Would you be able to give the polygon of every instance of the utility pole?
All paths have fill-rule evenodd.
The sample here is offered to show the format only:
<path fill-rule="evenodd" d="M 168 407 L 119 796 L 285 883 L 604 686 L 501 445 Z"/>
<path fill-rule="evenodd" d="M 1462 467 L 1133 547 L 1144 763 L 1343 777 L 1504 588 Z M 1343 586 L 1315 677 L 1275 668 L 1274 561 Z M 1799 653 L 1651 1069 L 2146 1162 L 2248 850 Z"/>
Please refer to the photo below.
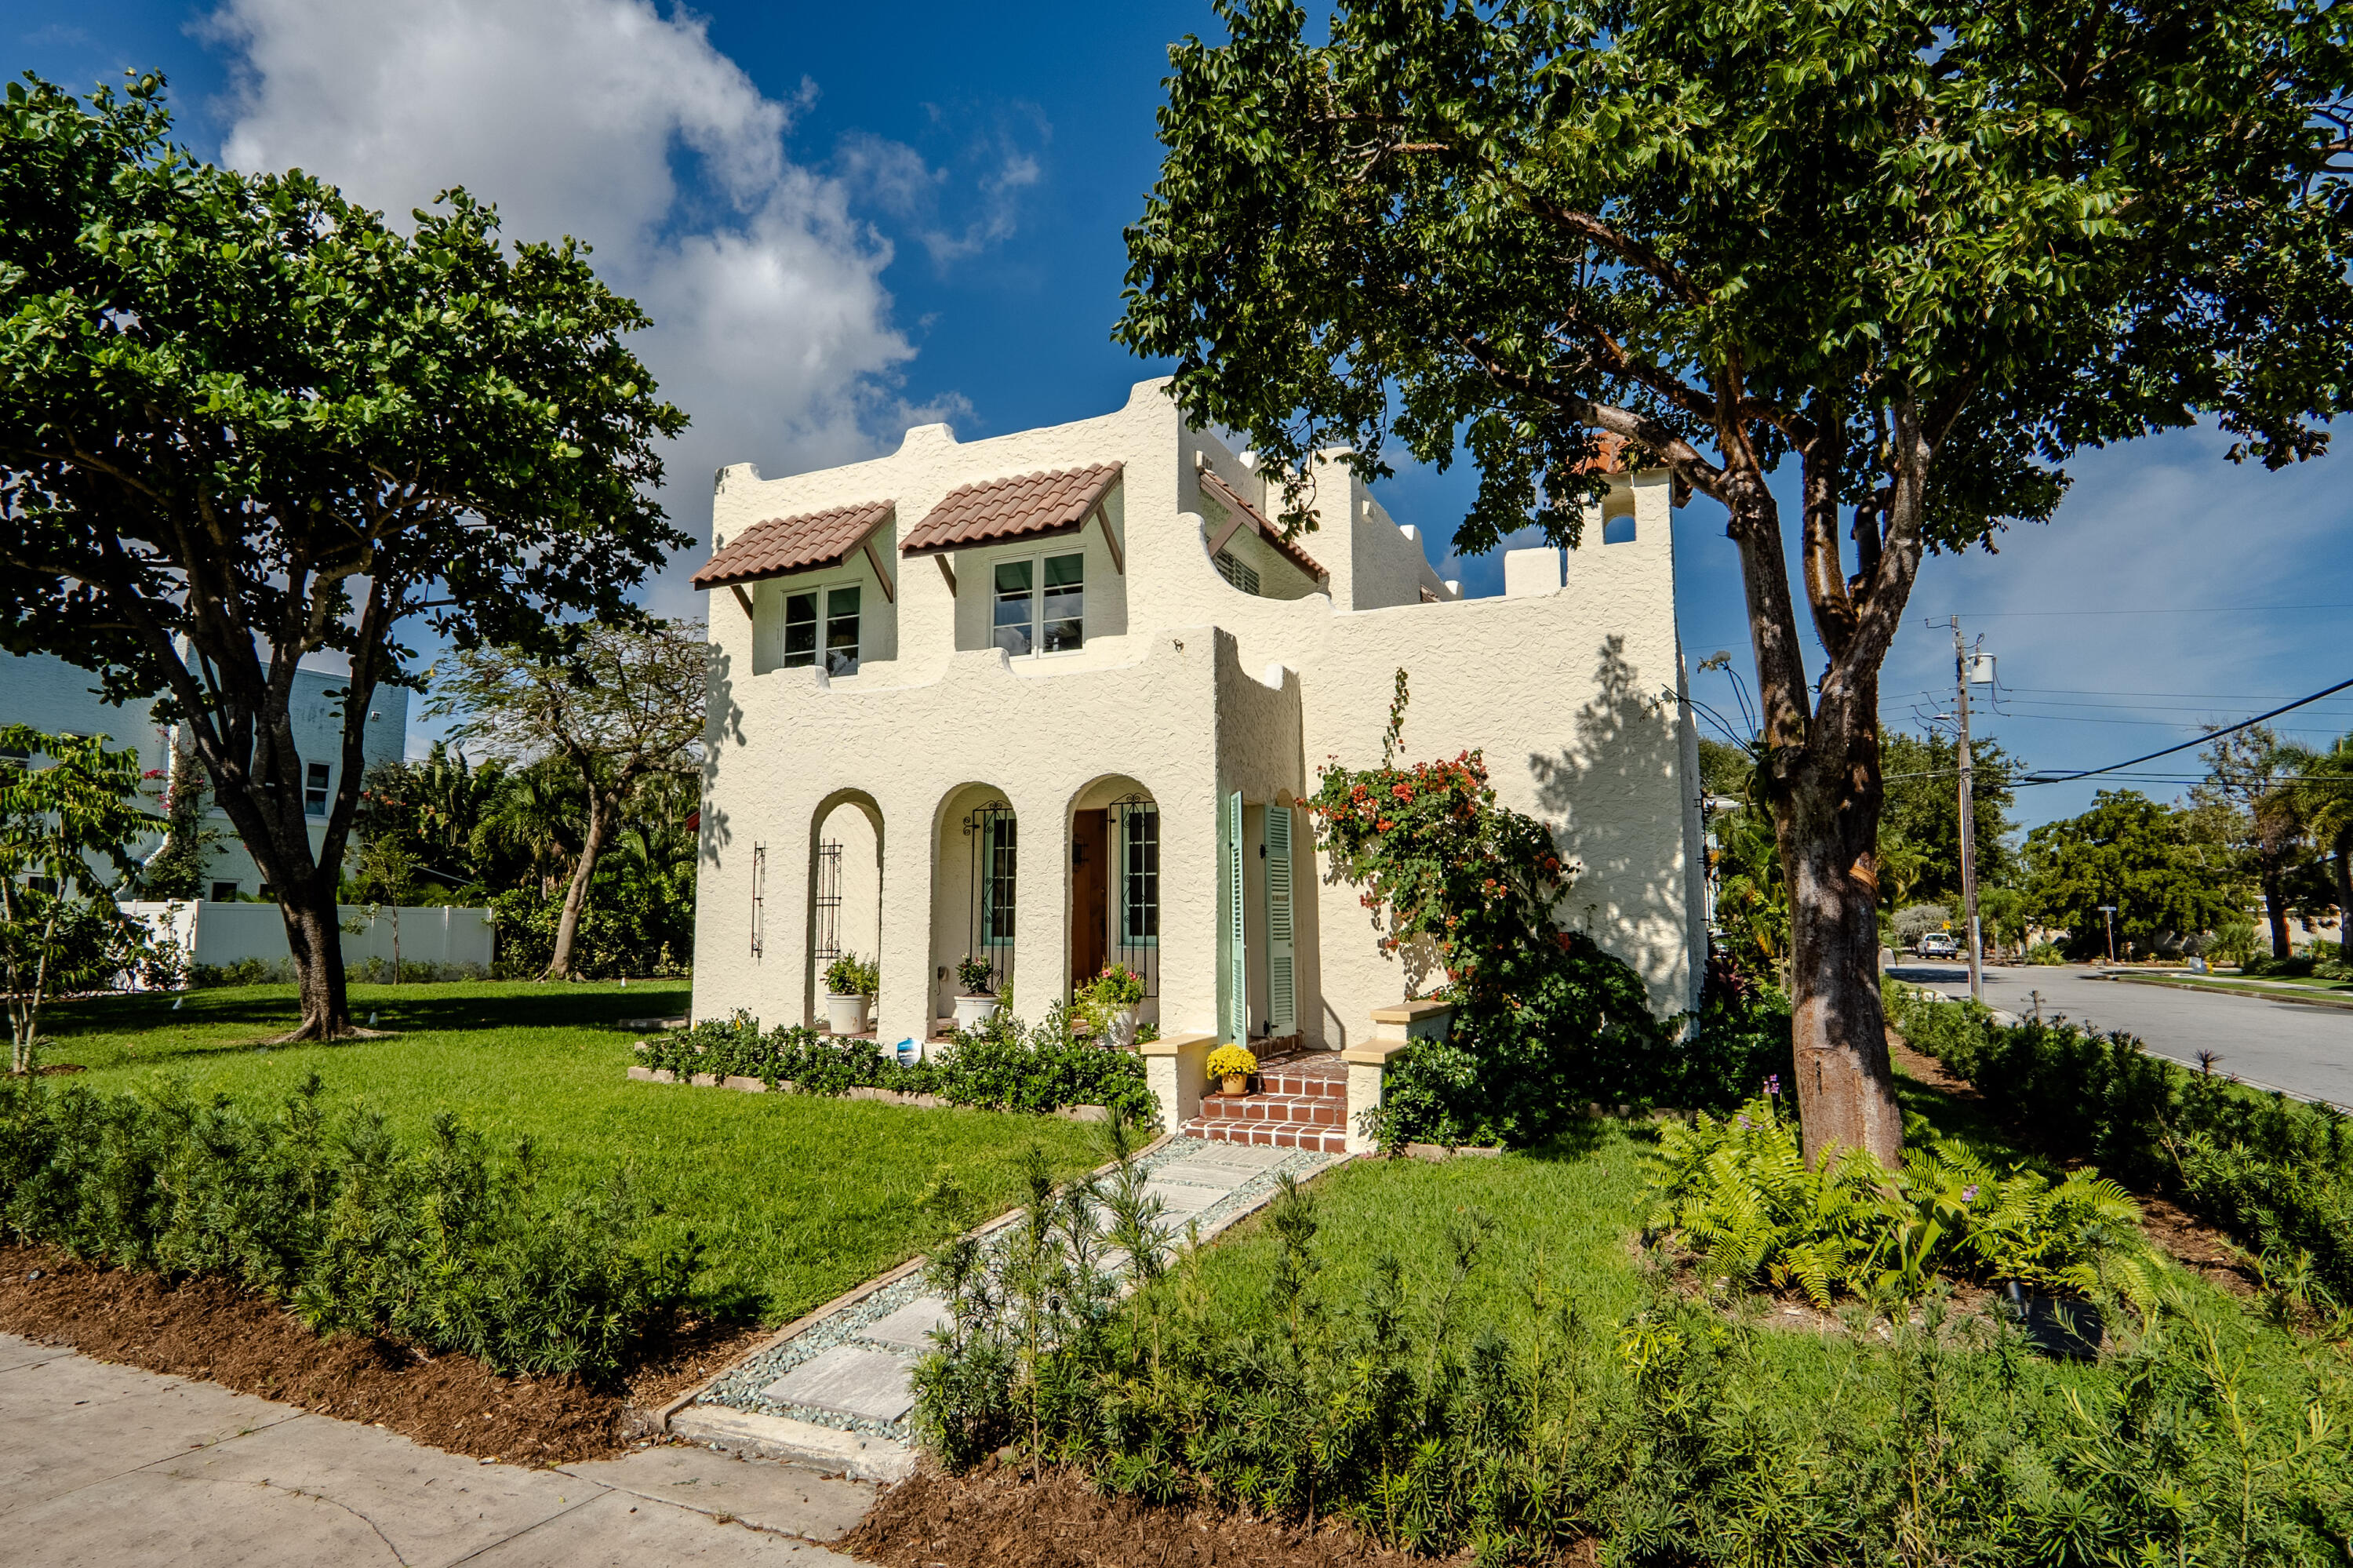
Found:
<path fill-rule="evenodd" d="M 1971 1001 L 1982 1004 L 1982 971 L 1980 930 L 1974 862 L 1973 758 L 1970 740 L 1968 693 L 1971 671 L 1958 616 L 1950 617 L 1956 654 L 1960 867 L 1968 953 Z"/>
<path fill-rule="evenodd" d="M 2116 962 L 2114 923 L 2113 917 L 2118 906 L 2104 905 L 2098 906 L 2105 918 L 2107 958 L 2109 965 L 2113 967 Z"/>

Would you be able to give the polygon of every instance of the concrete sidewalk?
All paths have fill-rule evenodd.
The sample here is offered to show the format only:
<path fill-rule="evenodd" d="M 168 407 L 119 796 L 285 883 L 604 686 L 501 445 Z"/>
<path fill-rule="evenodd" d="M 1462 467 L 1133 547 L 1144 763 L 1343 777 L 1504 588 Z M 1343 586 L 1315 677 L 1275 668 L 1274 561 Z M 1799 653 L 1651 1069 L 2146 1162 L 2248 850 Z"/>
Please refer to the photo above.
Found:
<path fill-rule="evenodd" d="M 656 1568 L 673 1563 L 845 1568 L 854 1561 L 822 1547 L 856 1524 L 874 1498 L 872 1487 L 692 1448 L 652 1447 L 613 1459 L 544 1470 L 481 1462 L 429 1449 L 381 1428 L 339 1421 L 202 1383 L 126 1368 L 0 1334 L 0 1558 L 15 1568 L 118 1565 L 397 1564 L 404 1568 L 464 1563 L 487 1568 Z"/>

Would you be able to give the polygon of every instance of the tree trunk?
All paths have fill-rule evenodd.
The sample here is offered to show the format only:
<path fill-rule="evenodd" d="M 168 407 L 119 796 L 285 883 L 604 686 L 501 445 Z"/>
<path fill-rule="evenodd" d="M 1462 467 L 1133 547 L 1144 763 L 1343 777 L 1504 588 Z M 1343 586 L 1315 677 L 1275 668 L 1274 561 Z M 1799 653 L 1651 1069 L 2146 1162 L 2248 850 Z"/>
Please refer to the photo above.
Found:
<path fill-rule="evenodd" d="M 2261 879 L 2272 946 L 2272 955 L 2274 959 L 2285 959 L 2292 955 L 2291 937 L 2288 927 L 2284 887 L 2284 874 L 2277 868 L 2266 868 Z"/>
<path fill-rule="evenodd" d="M 1874 736 L 1845 766 L 1833 768 L 1810 760 L 1775 800 L 1775 820 L 1789 890 L 1794 1089 L 1810 1164 L 1843 1147 L 1866 1150 L 1892 1169 L 1901 1157 L 1903 1116 L 1896 1097 L 1879 987 L 1876 854 L 1879 765 Z"/>
<path fill-rule="evenodd" d="M 302 1010 L 301 1024 L 285 1041 L 325 1041 L 353 1033 L 349 1015 L 345 973 L 341 960 L 339 911 L 331 892 L 321 901 L 314 886 L 301 885 L 280 889 L 280 907 L 297 978 Z"/>
<path fill-rule="evenodd" d="M 588 793 L 589 819 L 580 858 L 569 885 L 555 937 L 553 954 L 542 979 L 573 979 L 572 955 L 579 921 L 586 905 L 588 889 L 613 814 L 612 804 L 592 789 Z"/>
<path fill-rule="evenodd" d="M 2333 861 L 2336 872 L 2336 896 L 2338 916 L 2338 959 L 2341 963 L 2353 963 L 2353 832 L 2338 836 L 2334 846 Z"/>

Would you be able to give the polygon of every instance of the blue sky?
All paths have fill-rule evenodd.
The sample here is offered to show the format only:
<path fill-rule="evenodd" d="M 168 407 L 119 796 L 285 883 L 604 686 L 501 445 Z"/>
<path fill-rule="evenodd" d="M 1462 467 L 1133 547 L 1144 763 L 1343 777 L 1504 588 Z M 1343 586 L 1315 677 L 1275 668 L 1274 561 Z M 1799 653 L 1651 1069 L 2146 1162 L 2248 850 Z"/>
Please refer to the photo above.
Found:
<path fill-rule="evenodd" d="M 1153 128 L 1168 41 L 1216 25 L 1207 4 L 859 6 L 720 4 L 686 13 L 629 0 L 239 0 L 200 5 L 142 0 L 15 0 L 0 27 L 10 62 L 79 90 L 135 66 L 167 72 L 184 140 L 200 154 L 244 165 L 311 167 L 372 205 L 400 210 L 459 182 L 499 204 L 516 235 L 578 234 L 596 244 L 600 266 L 658 318 L 640 351 L 697 423 L 670 456 L 672 514 L 707 536 L 706 475 L 723 461 L 753 461 L 772 475 L 886 450 L 907 424 L 944 417 L 967 438 L 1082 417 L 1117 406 L 1132 383 L 1159 371 L 1110 343 L 1125 263 L 1120 230 L 1137 215 L 1158 164 Z M 1930 560 L 1885 676 L 1884 718 L 1899 729 L 1951 708 L 1950 633 L 1925 623 L 1956 610 L 1998 657 L 2003 695 L 1976 726 L 2037 768 L 2091 768 L 2155 749 L 2353 674 L 2353 587 L 2341 459 L 2274 474 L 2230 466 L 2213 432 L 2195 431 L 2087 456 L 2055 524 L 2006 536 L 1999 554 Z M 1745 678 L 1749 665 L 1736 565 L 1718 507 L 1697 500 L 1677 518 L 1679 615 L 1690 658 L 1729 647 Z M 1499 559 L 1442 560 L 1472 482 L 1462 471 L 1403 472 L 1383 487 L 1389 507 L 1474 594 L 1500 591 Z M 2029 823 L 2083 809 L 2094 784 L 2025 790 L 2019 815 Z M 2353 727 L 2351 693 L 2281 723 L 2313 742 Z M 681 560 L 647 596 L 669 613 L 698 612 Z M 1725 677 L 1697 676 L 1694 694 L 1728 715 L 1736 708 Z M 2169 797 L 2181 758 L 2129 780 Z"/>

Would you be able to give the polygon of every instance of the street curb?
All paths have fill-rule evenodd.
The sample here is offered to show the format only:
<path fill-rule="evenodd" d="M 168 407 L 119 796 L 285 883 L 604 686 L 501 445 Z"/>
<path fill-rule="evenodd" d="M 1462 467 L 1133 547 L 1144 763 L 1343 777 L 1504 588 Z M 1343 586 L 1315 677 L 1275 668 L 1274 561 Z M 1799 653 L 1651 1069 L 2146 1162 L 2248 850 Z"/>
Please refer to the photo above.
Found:
<path fill-rule="evenodd" d="M 2226 995 L 2340 1011 L 2353 1011 L 2353 999 L 2294 994 L 2287 991 L 2252 990 L 2219 985 L 2201 985 L 2176 981 L 2163 977 L 2120 974 L 2103 974 L 2093 978 L 2116 982 L 2156 987 L 2181 992 Z"/>

